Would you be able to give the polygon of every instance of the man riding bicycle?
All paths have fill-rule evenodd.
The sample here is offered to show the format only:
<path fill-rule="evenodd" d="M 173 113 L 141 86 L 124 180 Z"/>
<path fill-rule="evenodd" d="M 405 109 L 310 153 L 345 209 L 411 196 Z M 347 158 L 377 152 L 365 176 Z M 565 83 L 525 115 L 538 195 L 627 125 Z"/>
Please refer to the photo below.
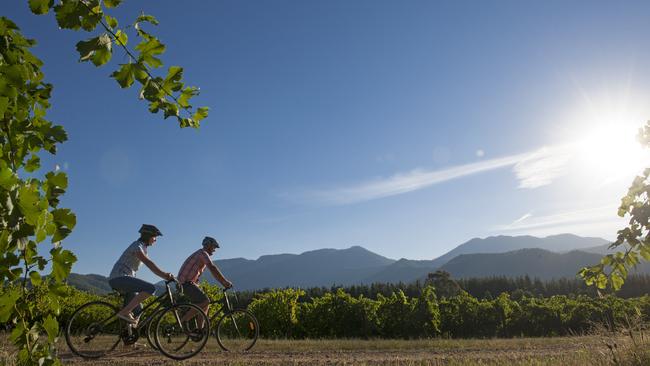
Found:
<path fill-rule="evenodd" d="M 124 306 L 117 314 L 119 318 L 135 326 L 139 320 L 130 312 L 134 311 L 137 315 L 140 311 L 140 305 L 144 300 L 155 292 L 155 285 L 134 277 L 142 262 L 154 273 L 165 280 L 170 280 L 174 278 L 173 274 L 161 270 L 147 255 L 147 248 L 155 244 L 157 237 L 163 234 L 153 225 L 143 224 L 139 230 L 140 238 L 131 244 L 122 254 L 113 267 L 109 277 L 109 284 L 112 288 L 125 295 Z"/>
<path fill-rule="evenodd" d="M 212 261 L 210 257 L 220 247 L 218 243 L 214 238 L 206 236 L 202 242 L 202 248 L 190 255 L 185 261 L 179 270 L 178 279 L 182 286 L 183 292 L 189 297 L 192 302 L 203 310 L 207 315 L 210 300 L 204 292 L 199 288 L 198 283 L 200 277 L 207 266 L 211 273 L 225 288 L 232 288 L 232 283 L 224 277 L 218 268 Z M 186 314 L 183 320 L 189 319 L 194 314 Z"/>

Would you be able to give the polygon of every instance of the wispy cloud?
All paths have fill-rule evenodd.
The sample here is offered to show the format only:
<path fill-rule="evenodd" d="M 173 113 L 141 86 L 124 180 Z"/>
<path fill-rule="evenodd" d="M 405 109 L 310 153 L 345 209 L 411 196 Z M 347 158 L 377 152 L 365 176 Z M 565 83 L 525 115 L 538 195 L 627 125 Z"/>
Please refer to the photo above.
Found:
<path fill-rule="evenodd" d="M 566 171 L 567 165 L 573 155 L 571 153 L 572 149 L 568 146 L 556 146 L 554 147 L 544 147 L 530 154 L 514 166 L 514 171 L 519 182 L 519 188 L 535 188 L 550 184 L 556 178 L 560 176 Z"/>
<path fill-rule="evenodd" d="M 585 226 L 590 224 L 599 225 L 604 222 L 619 223 L 622 219 L 616 216 L 617 207 L 613 205 L 608 205 L 597 207 L 554 213 L 541 216 L 533 216 L 530 212 L 508 224 L 496 226 L 492 230 L 498 232 L 515 232 L 517 231 L 528 232 L 532 229 L 536 229 L 543 228 L 552 230 L 561 228 L 566 226 L 579 224 Z"/>
<path fill-rule="evenodd" d="M 505 167 L 514 166 L 515 176 L 519 179 L 521 188 L 536 188 L 548 184 L 562 173 L 562 167 L 568 160 L 568 155 L 564 148 L 544 148 L 531 152 L 514 155 L 437 170 L 416 169 L 406 173 L 399 173 L 386 178 L 377 179 L 341 187 L 327 189 L 302 191 L 298 196 L 298 200 L 314 203 L 330 205 L 342 205 L 371 200 L 405 193 L 425 188 L 443 182 L 475 174 Z"/>
<path fill-rule="evenodd" d="M 513 224 L 516 224 L 522 222 L 532 216 L 532 213 L 526 213 L 521 217 L 514 221 Z"/>

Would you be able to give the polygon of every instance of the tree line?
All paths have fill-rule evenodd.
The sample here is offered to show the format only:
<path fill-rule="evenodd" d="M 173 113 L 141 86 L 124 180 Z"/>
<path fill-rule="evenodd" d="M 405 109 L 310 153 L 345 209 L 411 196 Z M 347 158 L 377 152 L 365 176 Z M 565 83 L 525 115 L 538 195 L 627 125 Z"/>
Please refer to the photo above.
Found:
<path fill-rule="evenodd" d="M 447 272 L 439 271 L 429 274 L 426 280 L 420 280 L 408 283 L 378 283 L 343 286 L 338 285 L 304 288 L 304 294 L 297 301 L 304 302 L 321 297 L 328 293 L 335 292 L 340 289 L 354 297 L 362 296 L 376 300 L 380 294 L 385 297 L 401 290 L 407 297 L 419 297 L 426 286 L 431 285 L 436 288 L 437 297 L 448 297 L 456 295 L 462 290 L 478 299 L 486 299 L 490 300 L 502 293 L 507 293 L 514 299 L 520 299 L 524 297 L 549 297 L 557 295 L 563 295 L 573 297 L 581 295 L 595 298 L 602 295 L 595 287 L 586 285 L 582 279 L 576 278 L 572 279 L 564 278 L 545 280 L 529 276 L 511 277 L 498 276 L 474 278 L 454 279 Z M 650 292 L 650 274 L 630 274 L 621 289 L 612 294 L 622 298 L 631 298 L 644 296 Z M 257 295 L 275 290 L 266 288 L 261 290 L 238 292 L 240 301 L 245 304 L 249 304 Z"/>

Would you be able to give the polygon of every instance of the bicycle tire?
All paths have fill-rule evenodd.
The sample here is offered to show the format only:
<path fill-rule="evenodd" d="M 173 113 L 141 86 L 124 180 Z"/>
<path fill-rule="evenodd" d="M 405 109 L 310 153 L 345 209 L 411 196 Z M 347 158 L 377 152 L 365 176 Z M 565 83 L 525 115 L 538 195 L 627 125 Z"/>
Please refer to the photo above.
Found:
<path fill-rule="evenodd" d="M 157 309 L 151 316 L 146 328 L 146 335 L 147 341 L 150 347 L 155 350 L 158 350 L 158 346 L 156 345 L 155 338 L 155 327 L 157 320 L 158 316 L 166 309 Z"/>
<path fill-rule="evenodd" d="M 210 332 L 210 321 L 206 314 L 197 306 L 192 304 L 184 303 L 182 304 L 175 304 L 163 310 L 156 320 L 155 342 L 158 350 L 164 355 L 175 360 L 183 360 L 192 357 L 201 351 L 207 342 Z M 188 321 L 181 321 L 184 315 L 193 310 L 197 314 Z M 203 320 L 203 328 L 197 326 L 193 329 L 188 324 L 197 324 L 197 317 Z M 189 349 L 183 352 L 178 352 L 189 344 Z"/>
<path fill-rule="evenodd" d="M 255 344 L 259 336 L 259 324 L 257 319 L 248 309 L 238 308 L 223 314 L 216 324 L 215 333 L 219 346 L 225 351 L 242 352 L 250 350 Z"/>
<path fill-rule="evenodd" d="M 67 345 L 74 354 L 87 359 L 94 359 L 99 358 L 114 350 L 121 340 L 122 330 L 122 325 L 118 318 L 115 316 L 119 309 L 112 304 L 101 301 L 94 301 L 84 304 L 75 310 L 68 321 L 65 327 L 65 337 Z M 92 351 L 85 348 L 90 348 L 90 342 L 97 340 L 92 344 L 97 346 L 98 350 Z M 98 321 L 93 319 L 98 315 L 102 315 L 104 318 Z M 107 339 L 98 339 L 104 335 L 108 335 Z M 76 342 L 80 339 L 81 343 Z M 86 345 L 89 347 L 80 347 Z"/>

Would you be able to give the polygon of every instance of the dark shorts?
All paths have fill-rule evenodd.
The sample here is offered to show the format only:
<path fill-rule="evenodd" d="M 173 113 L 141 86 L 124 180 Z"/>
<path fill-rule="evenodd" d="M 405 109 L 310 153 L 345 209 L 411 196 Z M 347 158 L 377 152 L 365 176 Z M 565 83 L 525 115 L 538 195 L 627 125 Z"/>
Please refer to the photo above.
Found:
<path fill-rule="evenodd" d="M 205 293 L 200 289 L 198 285 L 190 282 L 182 283 L 182 288 L 185 295 L 190 299 L 192 303 L 197 304 L 203 303 L 205 302 L 209 302 L 209 299 Z"/>
<path fill-rule="evenodd" d="M 128 276 L 121 276 L 109 280 L 109 285 L 115 290 L 124 295 L 124 307 L 132 300 L 136 293 L 145 292 L 151 294 L 155 294 L 155 286 L 152 284 L 137 278 Z M 138 305 L 133 311 L 134 315 L 138 315 L 142 309 L 141 305 Z"/>
<path fill-rule="evenodd" d="M 155 294 L 155 286 L 150 283 L 134 277 L 126 276 L 121 276 L 109 280 L 109 285 L 114 289 L 122 293 L 135 293 L 146 292 L 150 294 Z"/>

